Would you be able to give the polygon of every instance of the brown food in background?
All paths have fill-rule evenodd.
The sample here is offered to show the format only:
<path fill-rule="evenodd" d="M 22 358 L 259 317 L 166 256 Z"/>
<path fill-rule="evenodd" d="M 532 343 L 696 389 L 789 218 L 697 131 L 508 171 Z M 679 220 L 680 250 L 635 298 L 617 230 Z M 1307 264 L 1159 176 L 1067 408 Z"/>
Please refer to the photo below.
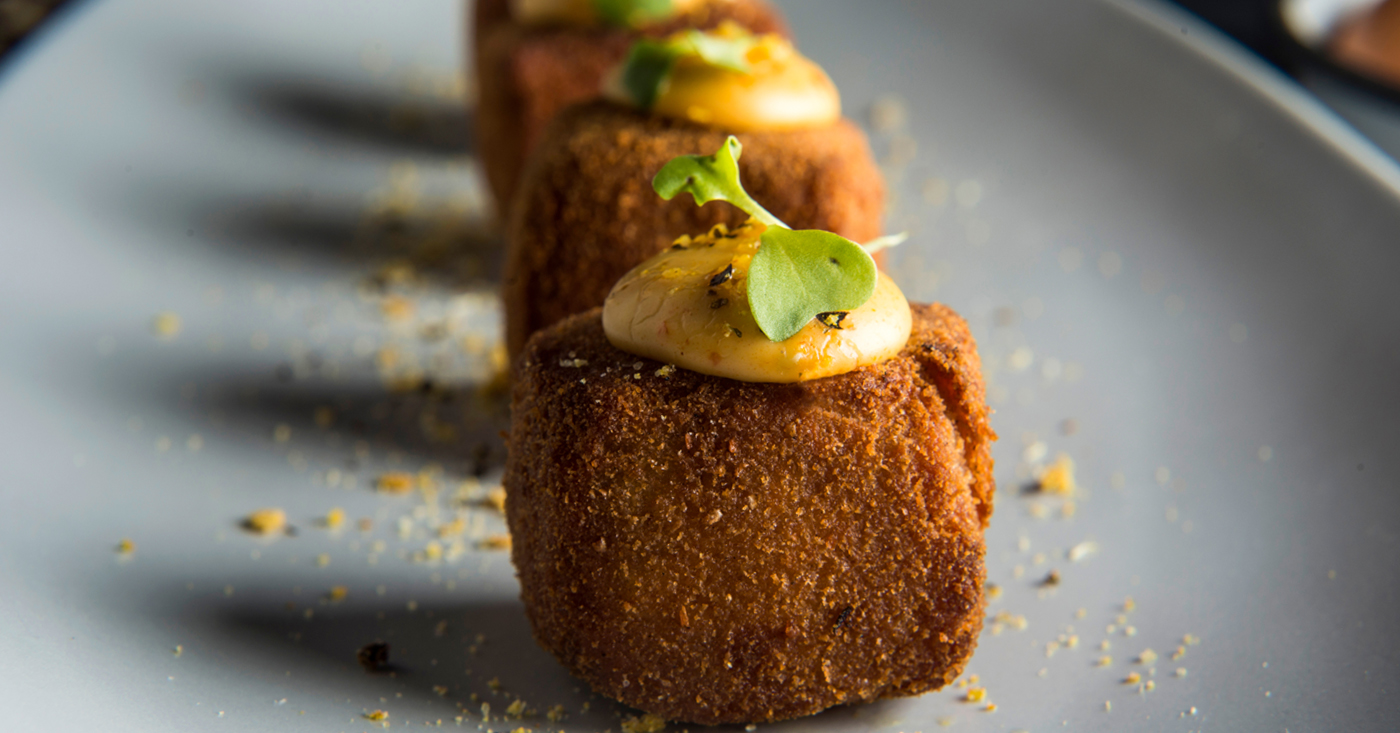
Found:
<path fill-rule="evenodd" d="M 1331 40 L 1329 50 L 1336 61 L 1356 71 L 1396 87 L 1400 87 L 1400 0 L 1388 0 L 1374 9 L 1357 15 L 1342 24 Z"/>
<path fill-rule="evenodd" d="M 704 233 L 719 222 L 736 228 L 749 216 L 734 206 L 718 201 L 699 208 L 687 193 L 665 202 L 652 190 L 651 179 L 669 161 L 678 155 L 712 154 L 723 145 L 728 132 L 642 113 L 603 101 L 573 107 L 556 118 L 533 156 L 507 229 L 508 248 L 503 277 L 507 351 L 514 358 L 533 332 L 573 314 L 601 305 L 614 283 L 635 266 L 672 244 L 678 236 Z M 802 130 L 739 133 L 744 149 L 739 162 L 743 185 L 753 198 L 791 227 L 829 230 L 861 243 L 881 235 L 885 187 L 864 135 L 853 123 L 844 119 L 832 126 Z"/>
<path fill-rule="evenodd" d="M 528 154 L 551 119 L 566 106 L 597 97 L 605 74 L 624 59 L 633 42 L 642 36 L 661 37 L 691 27 L 710 29 L 729 19 L 757 33 L 788 33 L 779 12 L 763 0 L 736 0 L 703 4 L 693 11 L 640 30 L 611 28 L 531 27 L 511 21 L 508 0 L 478 0 L 472 28 L 479 96 L 476 112 L 477 148 L 501 218 L 505 219 Z"/>
<path fill-rule="evenodd" d="M 984 529 L 993 508 L 992 441 L 975 343 L 962 319 L 943 305 L 914 305 L 912 338 L 896 359 L 838 376 L 794 384 L 751 384 L 673 368 L 617 350 L 605 340 L 597 308 L 537 333 L 516 365 L 512 426 L 504 481 L 515 565 L 537 641 L 596 691 L 666 719 L 710 724 L 778 720 L 812 714 L 835 705 L 927 692 L 953 682 L 974 650 L 983 621 Z"/>

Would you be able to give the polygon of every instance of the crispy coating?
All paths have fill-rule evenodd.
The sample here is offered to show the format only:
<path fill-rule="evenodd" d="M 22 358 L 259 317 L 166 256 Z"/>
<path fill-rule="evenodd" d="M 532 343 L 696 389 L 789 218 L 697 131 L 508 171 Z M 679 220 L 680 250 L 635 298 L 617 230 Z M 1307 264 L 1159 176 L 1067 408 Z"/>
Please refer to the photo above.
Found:
<path fill-rule="evenodd" d="M 624 59 L 633 42 L 641 36 L 659 37 L 687 28 L 710 29 L 729 19 L 758 33 L 788 34 L 785 24 L 777 10 L 763 0 L 737 0 L 699 5 L 695 10 L 638 31 L 610 28 L 531 28 L 511 21 L 508 0 L 480 0 L 476 6 L 472 30 L 479 95 L 477 114 L 478 149 L 500 216 L 504 219 L 529 153 L 548 123 L 562 108 L 597 97 L 605 74 Z"/>
<path fill-rule="evenodd" d="M 685 122 L 647 115 L 608 102 L 595 102 L 568 109 L 557 118 L 534 155 L 507 230 L 508 247 L 503 282 L 507 349 L 514 358 L 531 333 L 573 314 L 601 305 L 614 283 L 635 266 L 672 244 L 678 236 L 701 234 L 720 222 L 737 227 L 748 218 L 740 209 L 718 201 L 699 208 L 688 194 L 664 203 L 652 189 L 651 179 L 669 161 L 678 155 L 709 154 L 720 148 L 729 133 Z M 881 235 L 885 187 L 863 132 L 846 119 L 831 126 L 798 131 L 738 133 L 744 148 L 739 162 L 743 184 L 752 197 L 792 227 L 830 230 L 861 243 Z"/>
<path fill-rule="evenodd" d="M 606 341 L 595 309 L 537 333 L 516 365 L 512 424 L 505 478 L 507 513 L 522 596 L 538 641 L 598 692 L 667 719 L 708 724 L 772 721 L 812 714 L 832 706 L 935 690 L 956 679 L 976 646 L 983 619 L 984 529 L 992 510 L 991 432 L 974 341 L 961 318 L 942 305 L 915 305 L 912 338 L 898 358 L 835 377 L 788 385 L 746 383 L 675 369 L 619 351 Z"/>

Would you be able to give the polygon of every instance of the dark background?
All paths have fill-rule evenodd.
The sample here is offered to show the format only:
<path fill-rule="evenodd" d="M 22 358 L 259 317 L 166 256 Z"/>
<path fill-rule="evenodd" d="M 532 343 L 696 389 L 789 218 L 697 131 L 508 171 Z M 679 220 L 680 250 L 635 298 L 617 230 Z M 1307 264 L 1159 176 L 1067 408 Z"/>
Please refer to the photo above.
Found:
<path fill-rule="evenodd" d="M 1276 13 L 1277 0 L 1175 0 L 1174 4 L 1188 11 L 1223 31 L 1254 51 L 1270 63 L 1287 72 L 1292 72 L 1289 48 L 1285 43 Z"/>

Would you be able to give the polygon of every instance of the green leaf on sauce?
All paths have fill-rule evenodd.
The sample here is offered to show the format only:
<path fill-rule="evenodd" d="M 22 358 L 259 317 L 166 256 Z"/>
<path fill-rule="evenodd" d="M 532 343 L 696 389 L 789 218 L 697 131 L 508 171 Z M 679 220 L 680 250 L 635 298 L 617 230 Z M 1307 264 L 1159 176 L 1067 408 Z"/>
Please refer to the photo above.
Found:
<path fill-rule="evenodd" d="M 690 193 L 698 206 L 716 200 L 727 201 L 766 225 L 787 228 L 782 222 L 750 197 L 741 185 L 737 161 L 742 153 L 742 144 L 732 134 L 715 154 L 707 156 L 680 156 L 667 163 L 653 178 L 653 189 L 667 202 L 680 193 Z"/>
<path fill-rule="evenodd" d="M 773 341 L 783 341 L 795 335 L 818 314 L 855 309 L 868 301 L 875 289 L 878 273 L 874 260 L 860 245 L 833 233 L 817 230 L 792 230 L 772 226 L 762 235 L 760 247 L 752 258 L 747 280 L 748 302 L 759 328 Z"/>
<path fill-rule="evenodd" d="M 783 341 L 792 337 L 817 315 L 856 309 L 872 296 L 879 276 L 871 252 L 903 242 L 905 234 L 881 237 L 863 246 L 834 233 L 817 230 L 793 230 L 750 197 L 741 184 L 737 162 L 742 153 L 742 146 L 736 137 L 730 135 L 721 149 L 711 156 L 680 156 L 671 160 L 653 178 L 653 188 L 663 199 L 670 200 L 680 193 L 690 193 L 698 205 L 718 200 L 729 202 L 768 226 L 751 261 L 747 277 L 747 299 L 758 326 L 771 341 Z"/>
<path fill-rule="evenodd" d="M 621 75 L 622 85 L 628 96 L 642 109 L 650 109 L 662 93 L 676 64 L 680 59 L 690 56 L 697 57 L 709 65 L 747 74 L 752 70 L 745 56 L 757 41 L 753 36 L 723 37 L 691 29 L 664 39 L 641 39 L 634 43 L 623 66 Z"/>
<path fill-rule="evenodd" d="M 654 20 L 667 18 L 674 14 L 673 0 L 593 0 L 593 5 L 598 17 L 606 24 L 618 27 L 635 27 Z"/>

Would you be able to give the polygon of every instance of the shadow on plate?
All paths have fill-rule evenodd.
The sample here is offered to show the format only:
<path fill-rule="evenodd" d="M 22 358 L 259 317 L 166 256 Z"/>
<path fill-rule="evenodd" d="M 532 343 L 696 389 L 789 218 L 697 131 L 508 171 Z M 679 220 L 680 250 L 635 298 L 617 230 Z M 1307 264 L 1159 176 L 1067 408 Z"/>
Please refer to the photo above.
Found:
<path fill-rule="evenodd" d="M 143 400 L 171 413 L 194 413 L 199 421 L 210 424 L 206 436 L 252 449 L 288 453 L 292 449 L 314 463 L 338 466 L 345 473 L 369 471 L 364 464 L 372 455 L 379 467 L 385 455 L 398 455 L 406 470 L 430 464 L 441 466 L 449 475 L 481 477 L 499 470 L 505 462 L 505 445 L 501 433 L 509 427 L 508 397 L 500 387 L 469 381 L 439 383 L 426 378 L 413 390 L 390 391 L 370 376 L 338 382 L 300 375 L 299 370 L 318 363 L 313 351 L 298 366 L 286 361 L 266 371 L 249 372 L 215 364 L 188 374 L 132 374 L 124 379 L 126 394 L 145 394 Z M 291 431 L 285 445 L 277 443 L 276 430 L 285 424 Z M 369 491 L 371 475 L 363 475 L 361 488 Z M 182 391 L 169 385 L 194 385 Z"/>
<path fill-rule="evenodd" d="M 331 142 L 371 147 L 389 153 L 404 155 L 463 155 L 476 150 L 474 115 L 463 101 L 435 95 L 415 94 L 367 85 L 353 85 L 323 80 L 265 75 L 238 77 L 229 80 L 227 87 L 236 104 L 274 123 L 326 138 Z"/>
<path fill-rule="evenodd" d="M 287 670 L 300 680 L 310 675 L 319 688 L 334 687 L 337 699 L 348 698 L 352 704 L 388 710 L 394 723 L 415 725 L 440 718 L 451 724 L 459 714 L 467 722 L 481 723 L 482 703 L 489 704 L 490 722 L 499 726 L 598 731 L 616 729 L 623 718 L 641 713 L 593 693 L 536 644 L 522 607 L 516 601 L 492 600 L 410 609 L 402 600 L 374 597 L 332 602 L 313 593 L 290 593 L 281 589 L 251 587 L 245 581 L 234 598 L 211 592 L 193 598 L 168 596 L 149 612 L 189 631 L 197 643 L 190 650 L 215 659 L 229 671 L 275 678 Z M 888 700 L 865 705 L 839 707 L 812 717 L 763 726 L 786 733 L 841 731 L 857 727 L 921 724 L 902 720 L 910 701 Z M 387 663 L 375 670 L 360 663 L 360 651 L 370 644 L 387 644 Z M 506 716 L 515 700 L 526 701 L 525 720 Z M 558 705 L 566 718 L 546 724 L 548 713 Z M 744 725 L 708 727 L 719 733 L 739 733 Z"/>
<path fill-rule="evenodd" d="M 458 290 L 498 287 L 505 249 L 498 226 L 478 203 L 452 194 L 440 196 L 395 193 L 391 188 L 378 192 L 379 201 L 366 203 L 363 196 L 327 195 L 302 192 L 253 195 L 216 191 L 198 184 L 152 180 L 143 187 L 120 192 L 125 215 L 138 217 L 164 241 L 186 246 L 208 248 L 234 261 L 264 265 L 267 269 L 344 275 L 347 270 L 373 277 L 384 265 L 410 268 L 414 283 Z M 169 237 L 170 229 L 179 227 L 186 237 Z"/>

